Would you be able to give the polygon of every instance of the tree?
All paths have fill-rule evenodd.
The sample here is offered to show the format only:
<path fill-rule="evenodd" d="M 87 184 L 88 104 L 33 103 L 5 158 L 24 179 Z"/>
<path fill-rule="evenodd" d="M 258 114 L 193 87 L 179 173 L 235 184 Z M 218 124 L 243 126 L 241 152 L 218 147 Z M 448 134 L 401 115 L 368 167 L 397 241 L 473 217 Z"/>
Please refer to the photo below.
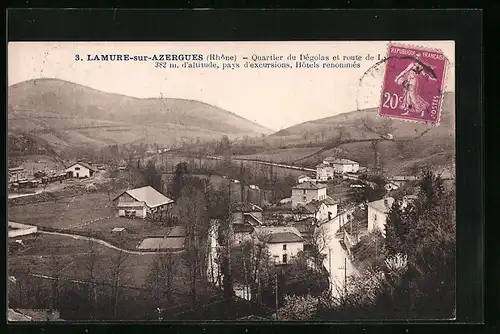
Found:
<path fill-rule="evenodd" d="M 149 160 L 147 164 L 145 169 L 142 170 L 142 174 L 145 184 L 152 187 L 161 193 L 163 192 L 162 176 L 161 175 L 156 168 L 155 162 L 153 160 Z"/>
<path fill-rule="evenodd" d="M 427 314 L 430 308 L 437 309 L 448 317 L 453 313 L 454 303 L 455 271 L 455 198 L 454 190 L 446 191 L 442 179 L 427 169 L 423 169 L 419 188 L 419 194 L 413 202 L 399 203 L 392 208 L 387 223 L 387 230 L 389 238 L 386 238 L 386 246 L 391 253 L 398 253 L 408 258 L 408 270 L 405 274 L 402 284 L 408 292 L 409 308 L 413 314 Z M 438 291 L 440 298 L 435 297 Z"/>
<path fill-rule="evenodd" d="M 120 287 L 121 281 L 124 275 L 125 263 L 129 256 L 129 253 L 124 252 L 118 249 L 112 259 L 110 276 L 112 284 L 112 295 L 113 303 L 112 305 L 113 315 L 116 319 L 118 312 L 118 304 L 120 296 Z M 119 237 L 118 244 L 118 248 L 122 249 L 124 246 L 124 239 Z"/>
<path fill-rule="evenodd" d="M 291 295 L 285 295 L 285 302 L 283 307 L 279 309 L 279 320 L 291 320 L 302 321 L 311 320 L 315 314 L 317 310 L 318 302 L 318 298 L 310 295 L 301 296 Z"/>
<path fill-rule="evenodd" d="M 385 188 L 386 182 L 385 178 L 380 175 L 369 175 L 363 174 L 359 177 L 362 187 L 356 187 L 350 189 L 350 197 L 357 203 L 370 202 L 381 199 L 387 192 Z"/>

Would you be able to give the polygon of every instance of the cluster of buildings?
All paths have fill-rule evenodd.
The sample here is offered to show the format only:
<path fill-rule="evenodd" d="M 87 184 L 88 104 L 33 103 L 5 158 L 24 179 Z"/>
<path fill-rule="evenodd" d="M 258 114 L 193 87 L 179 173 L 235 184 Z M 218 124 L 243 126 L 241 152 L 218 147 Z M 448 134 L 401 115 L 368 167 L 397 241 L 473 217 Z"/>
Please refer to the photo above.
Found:
<path fill-rule="evenodd" d="M 92 162 L 84 162 L 80 160 L 72 163 L 68 163 L 64 168 L 64 170 L 54 171 L 56 170 L 45 170 L 29 171 L 21 166 L 8 169 L 9 183 L 9 188 L 34 188 L 40 185 L 72 178 L 80 179 L 89 178 L 101 170 L 105 169 L 103 165 L 93 166 Z"/>

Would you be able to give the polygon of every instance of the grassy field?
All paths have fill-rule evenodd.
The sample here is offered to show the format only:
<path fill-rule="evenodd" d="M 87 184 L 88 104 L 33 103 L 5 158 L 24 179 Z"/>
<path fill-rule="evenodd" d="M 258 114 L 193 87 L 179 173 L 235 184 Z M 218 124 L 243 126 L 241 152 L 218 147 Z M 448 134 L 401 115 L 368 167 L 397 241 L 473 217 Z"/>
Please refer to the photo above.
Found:
<path fill-rule="evenodd" d="M 140 219 L 129 219 L 115 216 L 115 210 L 106 193 L 85 193 L 73 197 L 61 198 L 56 201 L 52 201 L 9 207 L 8 216 L 10 221 L 33 225 L 52 231 L 70 232 L 85 235 L 89 233 L 93 236 L 107 241 L 115 245 L 119 244 L 119 236 L 110 231 L 116 227 L 124 227 L 126 231 L 123 248 L 135 249 L 145 237 L 160 237 L 166 235 L 169 229 L 158 224 Z"/>

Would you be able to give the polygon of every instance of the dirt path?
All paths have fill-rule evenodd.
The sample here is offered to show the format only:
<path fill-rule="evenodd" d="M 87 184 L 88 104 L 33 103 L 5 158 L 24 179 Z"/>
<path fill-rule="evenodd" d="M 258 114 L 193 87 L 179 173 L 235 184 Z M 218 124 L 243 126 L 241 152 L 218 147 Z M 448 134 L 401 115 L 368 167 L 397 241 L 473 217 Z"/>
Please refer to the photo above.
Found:
<path fill-rule="evenodd" d="M 76 240 L 83 240 L 92 241 L 100 244 L 106 247 L 119 251 L 129 254 L 136 255 L 145 255 L 166 254 L 164 253 L 175 254 L 182 253 L 184 250 L 168 251 L 134 251 L 120 248 L 113 245 L 103 240 L 79 235 L 66 233 L 56 232 L 40 231 L 39 229 L 38 233 L 63 236 L 72 238 Z"/>

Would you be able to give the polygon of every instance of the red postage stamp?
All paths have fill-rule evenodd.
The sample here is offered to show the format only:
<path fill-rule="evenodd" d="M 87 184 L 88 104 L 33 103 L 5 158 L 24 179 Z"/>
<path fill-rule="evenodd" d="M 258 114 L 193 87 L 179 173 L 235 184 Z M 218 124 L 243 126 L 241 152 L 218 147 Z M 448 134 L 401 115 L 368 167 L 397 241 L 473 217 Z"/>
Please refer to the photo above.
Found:
<path fill-rule="evenodd" d="M 409 46 L 390 44 L 388 48 L 388 52 L 379 111 L 380 116 L 395 118 L 424 123 L 439 124 L 443 97 L 447 64 L 447 59 L 441 51 Z"/>

